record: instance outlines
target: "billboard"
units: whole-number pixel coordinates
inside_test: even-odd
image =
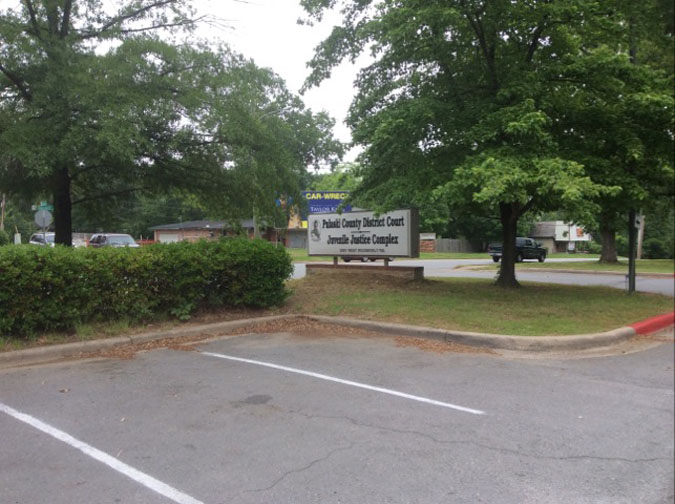
[[[417,210],[411,209],[392,211],[378,216],[375,212],[365,211],[351,212],[347,214],[330,213],[312,214],[308,216],[308,255],[337,256],[395,257],[419,257],[419,220]]]
[[[349,195],[349,191],[302,191],[302,197],[307,200],[309,214],[331,212],[336,212],[339,206],[342,202]],[[352,208],[348,205],[342,211],[348,212]]]

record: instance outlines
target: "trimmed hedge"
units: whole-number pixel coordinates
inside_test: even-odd
[[[61,247],[11,246],[0,247],[0,335],[20,336],[46,330],[69,330],[79,323],[112,320],[123,318],[140,321],[161,314],[169,314],[185,320],[198,308],[224,306],[266,307],[281,304],[287,296],[285,282],[293,272],[292,260],[285,250],[263,240],[226,239],[218,242],[159,244],[135,249],[123,248],[86,249]]]

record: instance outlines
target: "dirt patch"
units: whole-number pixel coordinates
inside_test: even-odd
[[[124,344],[98,351],[79,354],[76,358],[95,358],[132,359],[140,352],[162,349],[169,349],[179,351],[196,351],[199,343],[209,341],[223,337],[250,334],[265,334],[288,333],[293,337],[301,339],[346,338],[390,338],[385,333],[370,331],[354,327],[337,325],[315,321],[307,317],[299,317],[291,319],[283,319],[258,324],[254,323],[218,334],[209,333],[181,337],[165,338],[134,344]],[[489,349],[469,346],[448,342],[419,338],[399,336],[393,339],[397,347],[414,347],[424,351],[439,353],[496,353]]]
[[[649,341],[671,343],[675,343],[675,328],[672,326],[650,334],[636,335],[633,339],[644,341]]]
[[[429,339],[410,337],[400,336],[395,338],[396,347],[414,347],[424,351],[432,352],[441,354],[444,353],[471,353],[492,354],[496,355],[496,352],[488,348],[464,345],[451,342]]]
[[[205,334],[201,335],[160,339],[142,343],[117,345],[100,351],[83,353],[77,356],[79,358],[103,358],[126,359],[132,359],[137,353],[159,349],[169,349],[181,351],[194,351],[198,342],[208,339],[210,335]]]
[[[284,319],[262,323],[254,323],[217,334],[209,333],[160,339],[139,343],[123,344],[97,351],[81,353],[74,358],[96,358],[133,359],[137,353],[159,349],[168,349],[180,351],[195,351],[199,343],[227,336],[234,336],[246,334],[285,333],[290,333],[298,337],[315,338],[319,335],[323,337],[383,337],[381,333],[358,330],[354,328],[337,326],[313,321],[306,317],[299,317],[292,319]]]
[[[342,338],[382,338],[388,336],[383,333],[375,331],[370,331],[354,327],[333,324],[316,321],[308,317],[299,316],[291,319],[279,320],[267,323],[244,327],[228,333],[233,335],[242,334],[255,333],[259,334],[266,333],[290,333],[294,338],[301,339]]]

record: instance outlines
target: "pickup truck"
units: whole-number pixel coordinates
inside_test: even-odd
[[[536,259],[540,262],[544,262],[547,254],[547,249],[542,246],[532,238],[518,237],[516,239],[516,262],[521,262],[526,259]],[[493,243],[488,246],[488,253],[492,258],[495,263],[500,261],[502,254],[502,243]]]

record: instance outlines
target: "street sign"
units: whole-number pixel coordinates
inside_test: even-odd
[[[33,205],[31,206],[31,210],[36,211],[42,210],[53,211],[54,209],[53,205],[49,204],[45,201],[41,201],[39,205]]]
[[[44,209],[42,210],[38,210],[35,215],[35,222],[37,226],[43,229],[47,228],[53,221],[51,211]]]
[[[639,213],[635,215],[634,222],[633,221],[634,228],[639,230],[641,226],[642,218],[643,218],[642,214]]]

